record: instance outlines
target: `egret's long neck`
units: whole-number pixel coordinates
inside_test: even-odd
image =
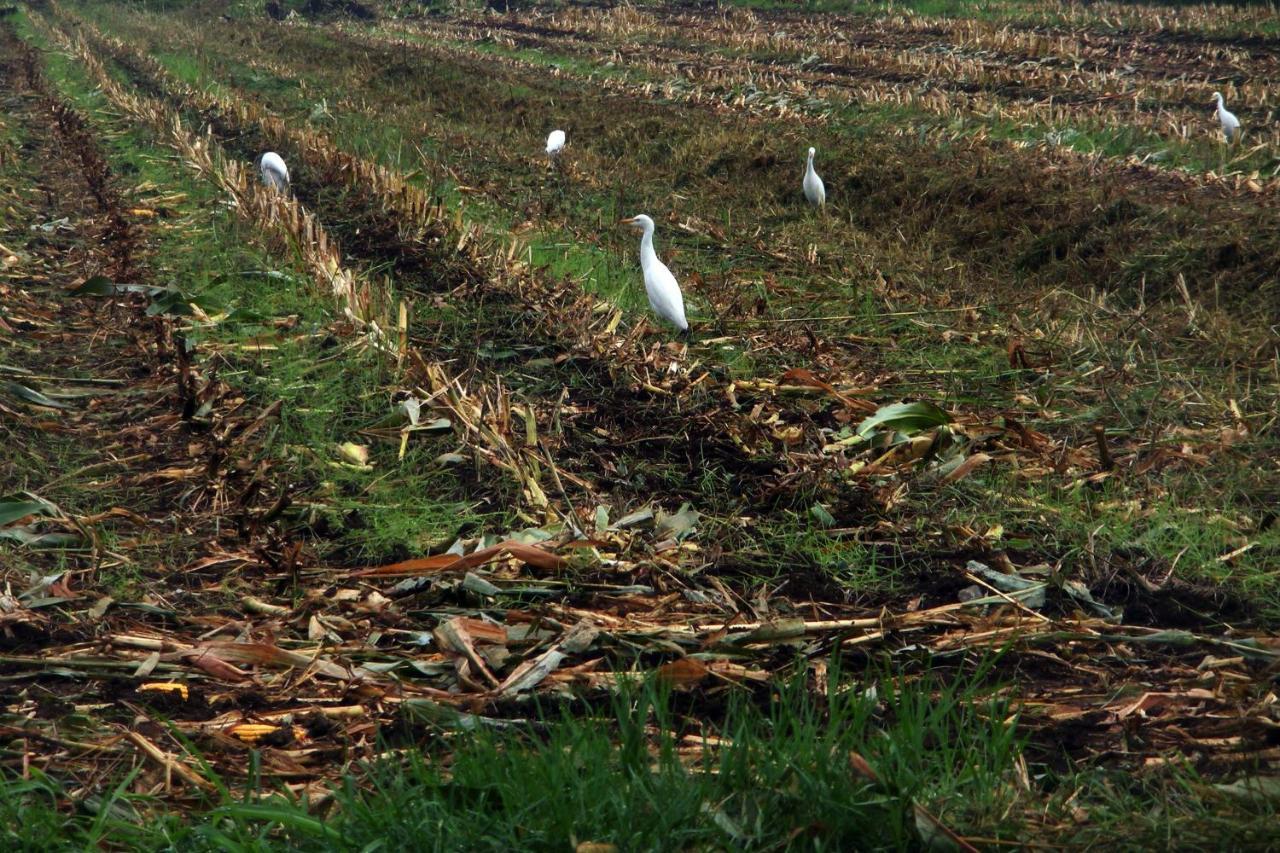
[[[642,269],[647,269],[653,264],[658,262],[657,256],[653,244],[654,226],[647,226],[643,233],[640,252]]]
[[[814,157],[812,153],[807,156],[807,166],[806,171],[809,175],[814,173],[813,163]]]

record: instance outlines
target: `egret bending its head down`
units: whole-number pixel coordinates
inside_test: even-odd
[[[812,204],[819,207],[825,206],[825,189],[823,181],[814,170],[813,162],[816,151],[814,147],[809,147],[808,152],[806,171],[803,180],[803,189],[806,199]]]
[[[1227,142],[1232,142],[1240,135],[1240,122],[1236,116],[1225,108],[1222,94],[1216,91],[1213,96],[1217,103],[1216,115],[1220,123]]]
[[[682,294],[677,281],[670,271],[658,258],[653,246],[655,224],[649,216],[641,214],[620,221],[643,231],[641,242],[640,257],[646,292],[651,307],[656,314],[674,325],[686,335],[689,331],[689,325],[686,319]]]
[[[259,171],[263,182],[277,190],[287,190],[289,185],[289,175],[287,167],[283,159],[276,152],[265,152],[256,159],[254,165]]]
[[[547,138],[546,148],[546,152],[548,156],[553,158],[559,154],[565,145],[566,140],[566,136],[564,131],[558,129],[552,131]]]

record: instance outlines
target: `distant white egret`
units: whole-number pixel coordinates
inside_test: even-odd
[[[547,138],[546,149],[546,154],[550,157],[554,158],[560,153],[564,146],[566,141],[566,136],[564,131],[558,129],[552,131]]]
[[[819,207],[823,207],[825,202],[825,185],[814,169],[813,163],[816,150],[810,146],[808,153],[806,170],[803,180],[803,189],[806,199],[812,204]]]
[[[287,190],[289,186],[289,175],[287,167],[282,157],[274,152],[266,152],[258,156],[254,162],[255,167],[259,170],[263,182],[277,190]]]
[[[667,267],[658,258],[653,246],[655,227],[653,220],[647,215],[640,214],[620,221],[643,231],[641,242],[640,257],[646,292],[651,307],[656,314],[676,326],[684,334],[688,335],[689,327],[686,319],[682,294],[676,279]]]
[[[1215,92],[1213,96],[1217,105],[1216,114],[1227,142],[1230,143],[1240,136],[1240,122],[1236,116],[1225,108],[1223,96],[1220,92]]]

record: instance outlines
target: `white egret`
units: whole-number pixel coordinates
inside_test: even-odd
[[[566,136],[564,131],[558,129],[552,131],[547,138],[546,149],[546,154],[550,157],[554,158],[560,153],[564,146],[566,141]]]
[[[689,332],[689,326],[686,319],[682,294],[676,279],[667,267],[659,260],[653,246],[655,223],[648,215],[640,214],[620,221],[643,231],[641,242],[640,257],[646,292],[651,307],[656,314],[676,326],[686,336]]]
[[[1240,122],[1236,116],[1225,108],[1223,96],[1220,92],[1215,92],[1213,96],[1217,105],[1216,114],[1227,142],[1231,143],[1240,136]]]
[[[282,157],[274,152],[266,152],[258,156],[254,162],[255,167],[259,170],[263,182],[277,190],[286,191],[289,185],[289,175],[287,167]]]
[[[819,207],[823,207],[825,202],[825,185],[814,169],[813,163],[816,150],[810,146],[808,153],[806,170],[803,180],[803,189],[806,199],[812,204]]]

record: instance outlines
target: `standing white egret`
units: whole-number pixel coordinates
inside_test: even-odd
[[[823,207],[825,203],[825,185],[814,169],[813,163],[816,150],[810,146],[808,153],[806,170],[803,180],[803,189],[806,199],[812,204],[819,207]]]
[[[1215,92],[1213,96],[1217,105],[1216,114],[1227,142],[1231,143],[1239,137],[1241,125],[1237,117],[1225,108],[1223,96],[1220,92]]]
[[[283,191],[288,189],[289,183],[289,175],[287,167],[282,157],[276,153],[268,151],[262,154],[254,161],[254,165],[259,171],[263,182],[277,190]]]
[[[566,141],[566,136],[564,131],[556,129],[549,134],[546,145],[546,154],[550,157],[554,158],[560,153],[564,146]]]
[[[676,326],[686,336],[689,332],[689,326],[686,319],[682,294],[676,279],[667,267],[658,258],[653,246],[655,227],[653,220],[648,215],[640,214],[620,221],[643,231],[641,242],[640,257],[646,292],[651,307],[656,314]]]

